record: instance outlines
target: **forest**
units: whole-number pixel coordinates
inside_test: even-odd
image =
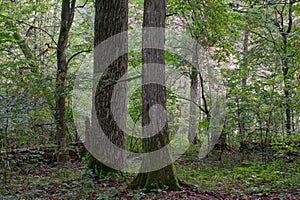
[[[296,0],[87,0],[1,0],[0,8],[0,199],[205,199],[300,199],[300,1]]]

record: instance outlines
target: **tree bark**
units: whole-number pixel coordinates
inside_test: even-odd
[[[102,74],[96,89],[95,100],[95,106],[97,119],[102,131],[111,142],[120,148],[125,150],[126,146],[126,101],[127,101],[126,94],[126,81],[118,82],[127,72],[128,60],[128,54],[118,55],[118,49],[115,49],[115,56],[118,58],[106,68],[103,64],[98,62],[97,56],[102,56],[95,53],[95,69]],[[128,0],[96,0],[95,5],[95,28],[94,43],[95,47],[107,39],[128,30]],[[95,160],[92,156],[90,163],[99,170],[106,171],[116,171],[102,162]],[[120,85],[121,89],[122,90],[118,91],[117,108],[111,108],[113,99],[113,92],[117,83]],[[126,161],[124,153],[113,152],[114,158],[121,165],[125,165]],[[127,48],[127,37],[125,36],[119,41],[118,45],[122,48]],[[116,113],[118,113],[118,117],[121,121],[122,127],[115,121]],[[106,151],[112,151],[112,149],[106,149]]]
[[[67,144],[66,137],[66,94],[66,78],[68,70],[66,55],[69,33],[71,26],[73,22],[75,7],[76,0],[63,0],[62,2],[61,21],[60,30],[57,48],[57,65],[56,88],[56,108],[55,112],[56,122],[56,131],[57,153],[57,162],[65,162],[68,158]]]
[[[191,98],[190,107],[189,126],[189,133],[188,137],[190,144],[196,144],[197,142],[197,129],[198,131],[197,125],[198,111],[197,113],[198,107],[194,104],[197,103],[198,97],[197,99],[198,91],[198,86],[199,82],[198,77],[198,73],[197,69],[198,65],[197,46],[199,44],[196,44],[196,54],[193,58],[194,62],[191,68],[190,77],[191,82],[190,89],[190,100]]]
[[[169,144],[168,126],[167,121],[161,130],[153,136],[150,136],[148,131],[144,128],[150,124],[155,123],[155,126],[162,122],[158,120],[165,118],[166,114],[155,109],[153,105],[159,105],[166,111],[166,98],[165,75],[165,68],[164,49],[165,35],[164,30],[152,29],[158,31],[156,32],[148,29],[144,29],[143,34],[143,56],[142,79],[143,86],[142,87],[142,117],[143,135],[148,137],[143,138],[142,143],[145,153],[161,150],[160,156],[154,160],[148,159],[143,159],[142,165],[142,169],[147,169],[147,166],[156,164],[154,162],[163,162],[159,159],[167,159],[171,160],[171,158],[168,150],[164,151],[160,149]],[[176,190],[180,189],[173,164],[164,167],[164,168],[143,173],[139,173],[135,180],[131,183],[131,187],[140,187],[145,188],[147,192],[153,188],[164,188],[165,186],[172,190]],[[143,27],[145,28],[150,27],[165,28],[166,2],[161,0],[144,0],[144,14]],[[155,113],[157,121],[150,118],[150,107]],[[150,82],[155,78],[159,77],[160,84]],[[161,44],[160,49],[150,48],[148,46],[157,46]]]

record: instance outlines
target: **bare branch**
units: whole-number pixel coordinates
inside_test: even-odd
[[[86,0],[83,5],[75,7],[78,8],[84,8],[88,2],[88,0]]]
[[[79,55],[83,53],[87,53],[93,51],[91,50],[84,50],[79,52],[78,52],[74,54],[69,58],[67,62],[67,66],[68,66],[72,59]]]
[[[291,31],[293,23],[292,12],[292,6],[293,2],[294,1],[290,0],[289,4],[288,19],[288,27],[286,32],[288,35]]]
[[[174,13],[166,14],[166,17],[170,17],[171,16],[179,14],[176,12]]]

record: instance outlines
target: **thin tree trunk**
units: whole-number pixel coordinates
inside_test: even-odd
[[[288,19],[284,22],[284,17],[285,13],[282,11],[278,11],[277,7],[276,9],[275,7],[275,15],[279,15],[279,20],[275,20],[275,24],[280,31],[280,33],[282,37],[283,47],[282,45],[283,53],[283,57],[281,58],[282,70],[282,71],[284,78],[283,85],[284,83],[284,89],[283,87],[285,102],[286,100],[285,111],[286,119],[285,124],[286,130],[288,134],[291,134],[292,130],[292,109],[290,97],[291,97],[290,75],[289,71],[290,71],[289,61],[288,44],[288,38],[292,30],[293,24],[293,11],[292,9],[295,2],[294,0],[288,0],[290,1],[285,1],[284,6],[287,6],[288,12],[287,10],[287,15]],[[284,25],[287,24],[287,26]]]
[[[238,121],[240,133],[240,141],[241,149],[239,150],[243,151],[247,141],[246,140],[246,135],[245,118],[245,114],[244,110],[243,105],[237,109],[239,114],[238,119],[240,120]],[[243,58],[242,69],[242,73],[246,73],[245,72],[247,68],[248,62],[247,56],[248,58],[248,52],[249,34],[249,30],[247,27],[244,33],[243,46]],[[243,74],[242,77],[241,86],[242,84],[242,88],[244,91],[246,84],[247,86],[247,74]],[[243,97],[242,96],[241,100],[242,105],[244,103],[246,99]]]
[[[73,22],[75,7],[76,0],[63,0],[62,3],[61,19],[60,32],[58,41],[57,52],[57,65],[56,88],[56,111],[55,115],[56,119],[56,130],[57,154],[57,162],[65,162],[68,158],[67,144],[66,137],[66,96],[66,78],[68,70],[66,54],[67,47],[69,34],[70,29]]]
[[[197,68],[193,66],[191,70],[190,78],[191,82],[190,91],[190,97],[191,101],[190,104],[189,129],[189,133],[188,137],[189,141],[191,144],[195,144],[197,141],[197,111],[198,109],[196,105],[194,104],[198,102],[197,100],[198,88],[198,75]],[[199,61],[194,61],[197,62]]]

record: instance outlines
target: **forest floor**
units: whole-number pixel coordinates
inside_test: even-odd
[[[147,194],[142,190],[130,190],[125,187],[134,179],[134,175],[126,174],[113,174],[100,178],[95,176],[91,171],[87,170],[85,161],[79,161],[76,157],[64,164],[55,164],[39,158],[33,159],[26,159],[26,155],[23,155],[21,160],[14,159],[17,163],[6,166],[6,172],[1,168],[0,179],[0,199],[46,199],[50,200],[59,199],[166,199],[274,199],[300,199],[300,159],[288,160],[276,160],[271,162],[265,163],[258,161],[243,161],[240,155],[228,153],[221,156],[210,156],[200,162],[193,154],[187,154],[180,159],[176,164],[178,176],[184,184],[181,191],[155,190]]]

